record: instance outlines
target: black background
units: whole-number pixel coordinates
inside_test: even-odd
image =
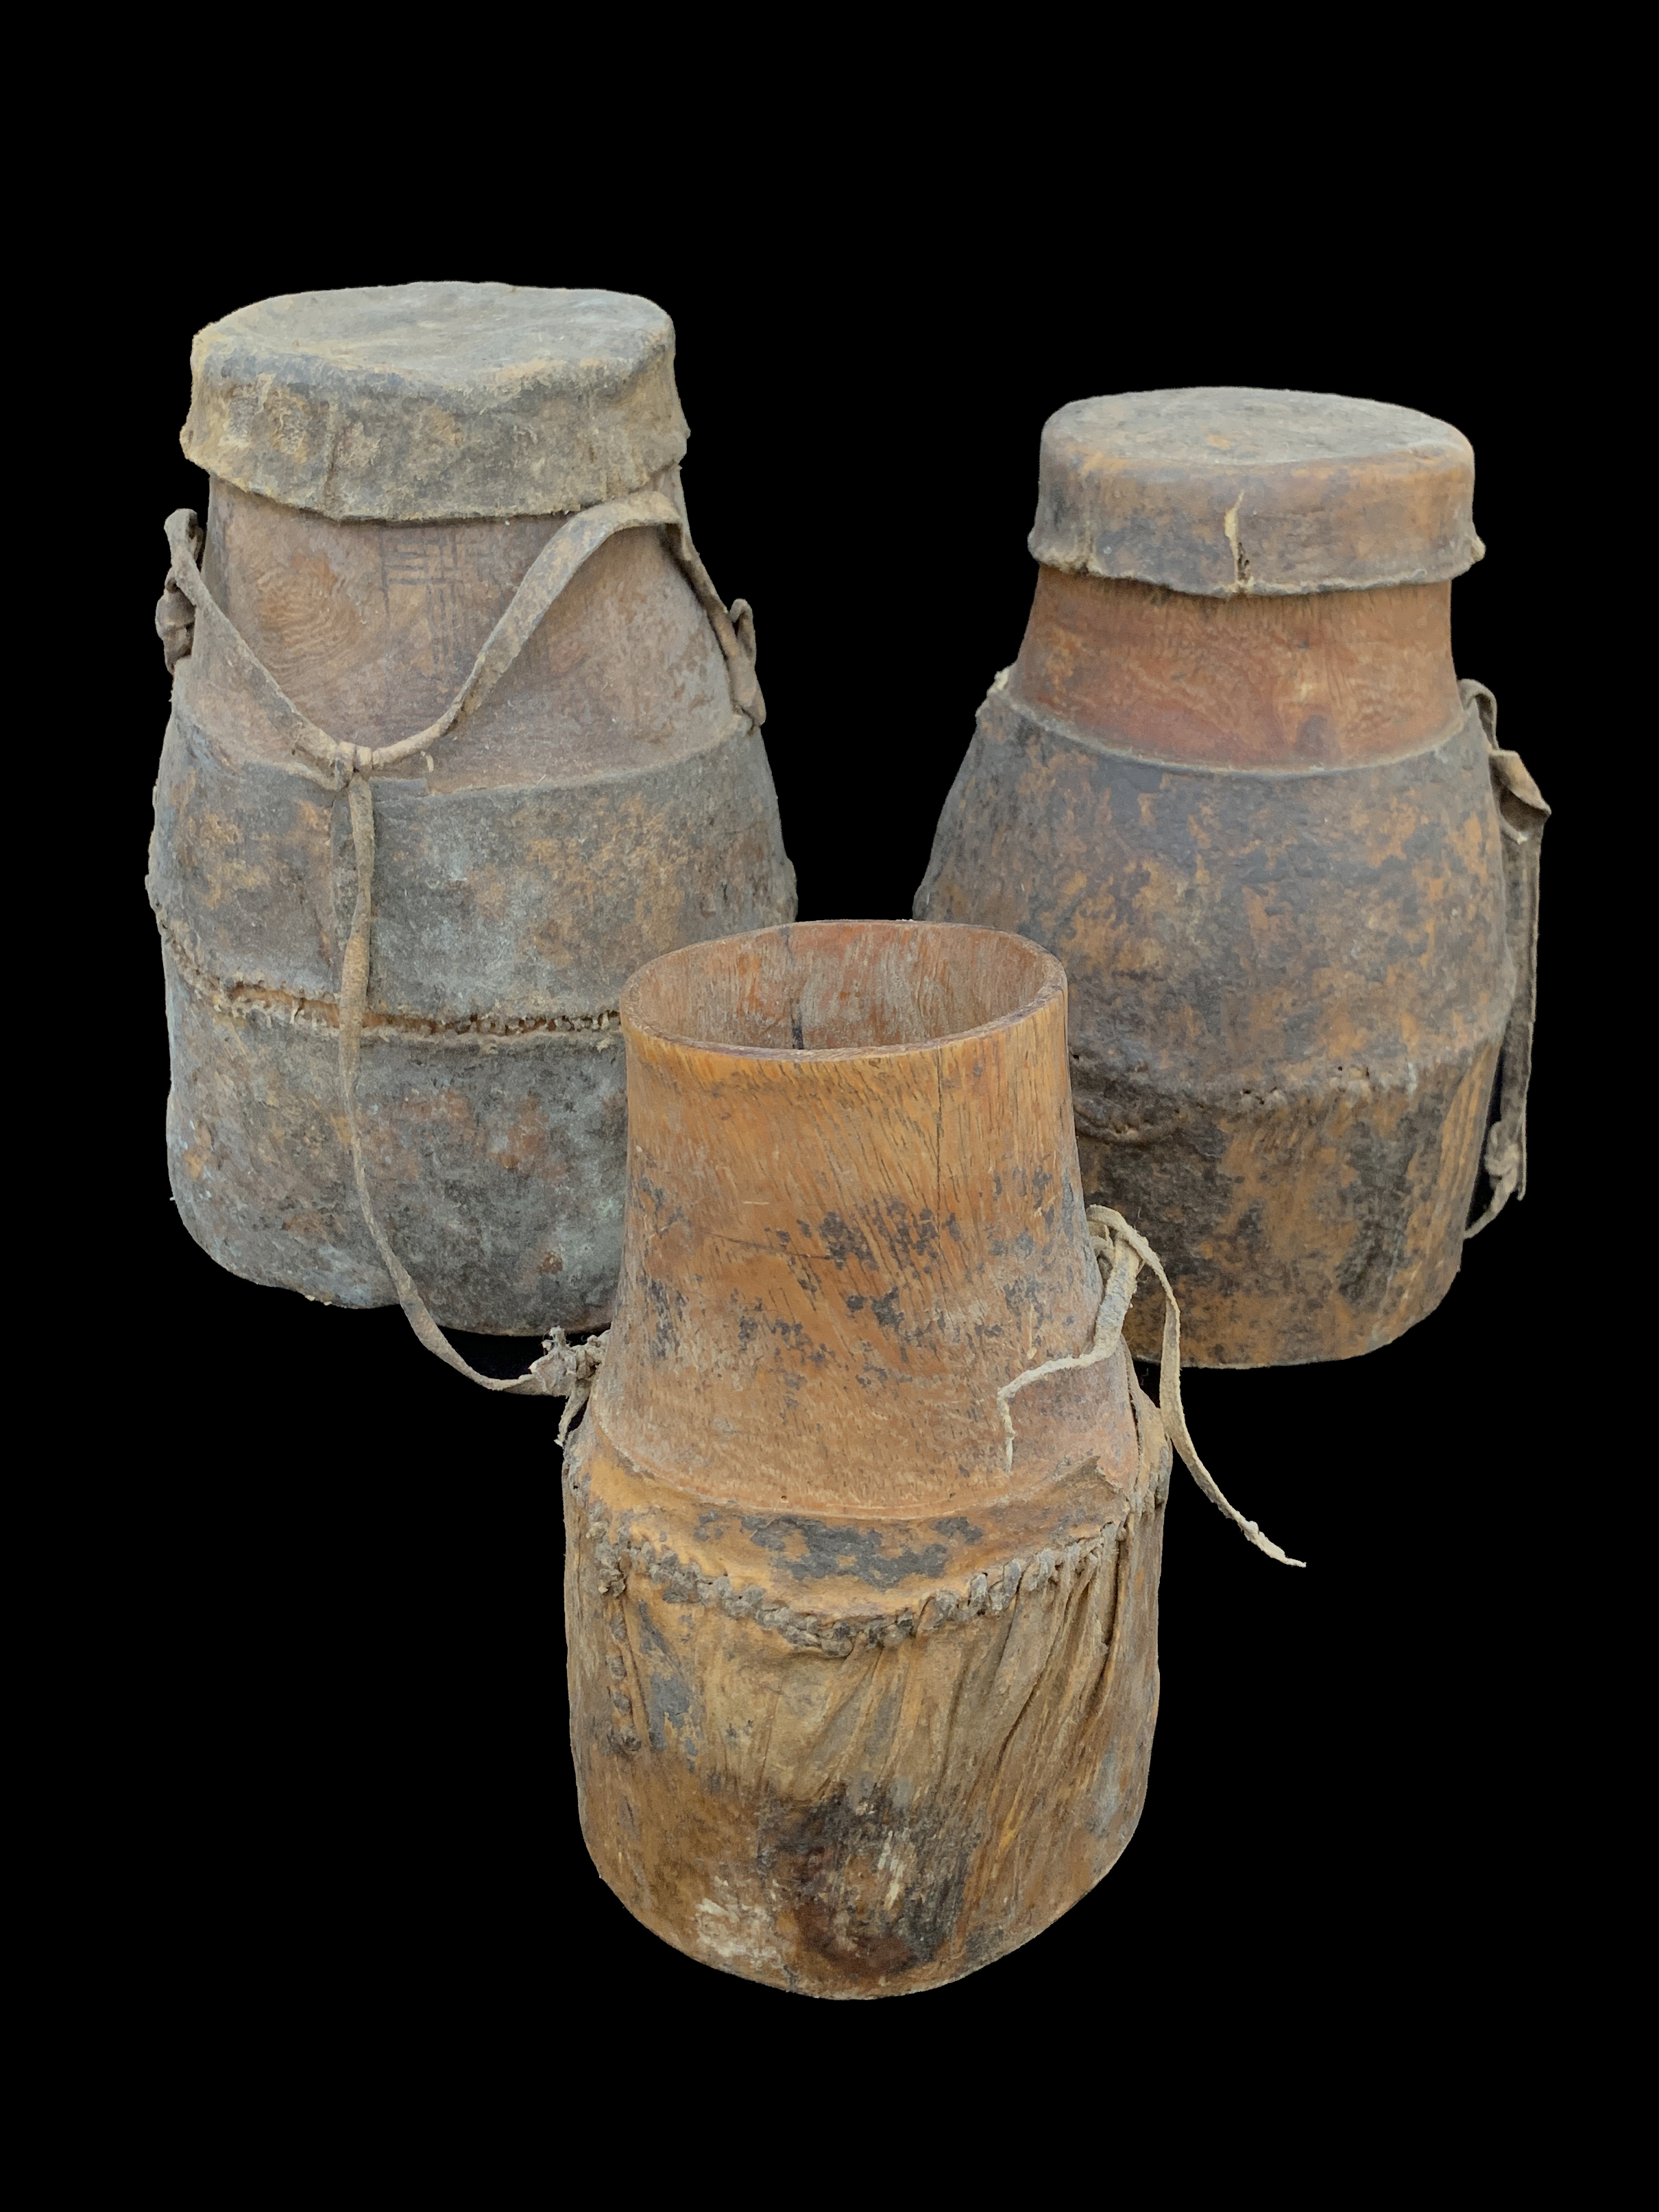
[[[256,195],[159,235],[118,209],[84,247],[111,313],[110,390],[119,385],[120,482],[93,481],[102,603],[88,664],[70,669],[105,761],[86,836],[100,884],[94,1015],[106,1048],[73,1310],[105,1315],[72,1389],[81,1442],[101,1439],[81,1535],[115,1666],[95,1753],[114,1775],[124,1907],[204,2025],[302,2016],[319,2050],[489,2051],[507,2094],[585,2104],[641,2037],[765,2088],[856,2029],[865,2059],[911,2050],[919,2026],[964,2069],[1033,2063],[1063,2098],[1158,2058],[1208,2069],[1288,2120],[1364,2087],[1380,2021],[1409,2019],[1413,2112],[1457,2097],[1459,2034],[1523,1976],[1512,1879],[1554,1820],[1551,1529],[1570,1432],[1566,1382],[1536,1318],[1552,1212],[1572,1206],[1568,1039],[1587,909],[1585,767],[1572,731],[1577,645],[1541,619],[1536,551],[1562,483],[1540,483],[1534,395],[1573,285],[1547,241],[1526,258],[1487,200],[1459,235],[1313,228],[1092,212],[1085,191],[1023,191],[1017,210],[957,181],[854,201],[779,185],[731,153],[714,186],[667,164],[537,207],[471,185],[440,209],[331,221],[337,179],[318,146],[314,217],[267,221]],[[167,1050],[143,859],[167,687],[152,624],[169,508],[205,503],[205,481],[179,453],[193,331],[244,302],[283,290],[446,276],[630,289],[670,310],[691,442],[683,477],[699,548],[720,591],[756,606],[769,751],[804,917],[906,915],[984,690],[1016,653],[1028,608],[1038,430],[1057,405],[1096,392],[1212,381],[1333,390],[1402,403],[1455,422],[1474,442],[1485,560],[1454,589],[1456,665],[1497,690],[1502,729],[1549,799],[1531,1196],[1473,1244],[1443,1308],[1391,1348],[1338,1367],[1188,1376],[1193,1431],[1229,1495],[1310,1566],[1291,1573],[1251,1552],[1176,1468],[1162,1586],[1163,1700],[1145,1818],[1109,1880],[1034,1945],[941,1993],[848,2011],[759,1989],[689,1962],[638,1928],[593,1874],[579,1838],[565,1739],[554,1408],[480,1394],[419,1349],[398,1312],[336,1312],[222,1273],[189,1240],[169,1200],[161,1141]],[[504,1372],[522,1348],[465,1340]]]

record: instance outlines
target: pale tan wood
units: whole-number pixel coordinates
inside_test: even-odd
[[[1313,769],[1398,759],[1442,742],[1464,719],[1450,649],[1450,584],[1432,583],[1371,591],[1222,599],[1042,568],[1012,686],[1026,702],[1140,758],[1214,767]]]

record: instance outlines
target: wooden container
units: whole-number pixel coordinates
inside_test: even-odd
[[[1034,606],[1018,661],[997,678],[941,819],[917,915],[1017,930],[1058,954],[1071,980],[1071,1069],[1085,1188],[1136,1222],[1163,1251],[1182,1310],[1185,1357],[1196,1364],[1250,1365],[1349,1357],[1385,1343],[1433,1309],[1453,1280],[1483,1166],[1483,1222],[1525,1183],[1524,1103],[1532,1037],[1538,841],[1547,810],[1516,756],[1497,750],[1491,694],[1455,677],[1450,647],[1450,581],[1483,552],[1472,525],[1473,452],[1455,429],[1404,409],[1311,394],[1221,388],[1121,395],[1063,408],[1042,433]],[[1156,1298],[1130,1324],[1138,1354],[1156,1341]]]
[[[609,1350],[566,1468],[571,1735],[585,1837],[600,1874],[645,1925],[703,1961],[779,1987],[829,1996],[875,1996],[947,1982],[1034,1936],[1106,1874],[1131,1835],[1143,1802],[1157,1700],[1156,1608],[1169,1444],[1113,1326],[1100,1339],[1103,1279],[1085,1216],[1068,1098],[1064,973],[1036,946],[985,929],[864,921],[777,929],[672,953],[641,971],[622,997],[631,1127],[623,1269]]]
[[[672,325],[651,302],[613,293],[433,283],[289,296],[239,311],[197,337],[185,452],[211,477],[204,546],[182,515],[160,617],[176,683],[156,790],[149,888],[161,927],[173,1067],[167,1138],[173,1192],[185,1224],[211,1255],[240,1275],[349,1306],[388,1304],[395,1292],[353,1188],[352,1106],[370,1208],[440,1322],[523,1335],[606,1319],[620,1253],[625,1114],[617,995],[634,969],[673,945],[788,917],[794,901],[763,740],[748,611],[726,612],[693,551],[678,474],[687,437],[674,386]],[[342,969],[362,920],[358,1004],[341,1025]],[[340,1057],[361,1038],[349,1101]]]

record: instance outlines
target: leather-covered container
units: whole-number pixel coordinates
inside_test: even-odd
[[[1456,678],[1449,639],[1451,581],[1483,553],[1472,523],[1473,450],[1455,429],[1402,408],[1315,394],[1213,388],[1112,396],[1061,409],[1042,436],[1035,600],[1018,659],[996,678],[941,818],[916,914],[1019,932],[1058,954],[1070,978],[1072,1079],[1085,1189],[1136,1221],[1162,1251],[1182,1306],[1183,1355],[1192,1364],[1253,1365],[1349,1357],[1385,1343],[1432,1310],[1450,1285],[1474,1206],[1486,1218],[1525,1183],[1524,1099],[1532,1042],[1538,842],[1547,810],[1517,757],[1498,749],[1491,694]],[[1156,1343],[1156,1298],[1130,1317],[1137,1355]]]
[[[353,1307],[391,1303],[396,1294],[353,1185],[352,1104],[368,1205],[440,1322],[520,1335],[606,1320],[620,1255],[626,1110],[617,998],[633,969],[672,946],[788,918],[795,903],[763,743],[748,610],[722,606],[693,551],[678,471],[685,447],[669,319],[648,301],[617,293],[432,283],[292,296],[240,310],[197,337],[185,450],[211,477],[204,538],[188,515],[173,519],[173,562],[158,619],[176,673],[156,795],[149,888],[161,927],[173,1059],[167,1149],[179,1215],[210,1255],[240,1275]],[[342,970],[356,921],[365,933],[354,1103],[342,1090]]]
[[[1036,947],[989,931],[875,922],[804,925],[672,953],[640,973],[624,993],[631,1147],[623,1267],[607,1352],[566,1462],[567,1613],[572,1738],[584,1835],[603,1878],[645,1925],[705,1963],[805,1995],[874,1997],[946,1983],[1037,1935],[1109,1870],[1132,1834],[1144,1800],[1158,1698],[1157,1599],[1170,1451],[1161,1415],[1139,1390],[1117,1326],[1136,1262],[1116,1267],[1115,1319],[1081,1192],[1067,1091],[1063,971]]]

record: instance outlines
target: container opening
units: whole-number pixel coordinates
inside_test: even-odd
[[[711,1046],[785,1053],[922,1045],[1015,1017],[1065,984],[1060,963],[1030,942],[993,930],[966,926],[912,922],[856,921],[796,925],[681,949],[651,963],[629,983],[621,1003],[625,1018],[639,1029]]]

